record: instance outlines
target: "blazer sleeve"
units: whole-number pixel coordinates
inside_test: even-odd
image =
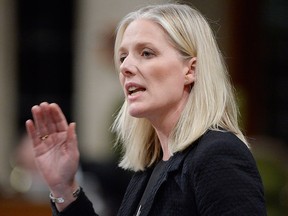
[[[51,202],[52,214],[54,216],[98,216],[95,212],[92,204],[83,191],[82,187],[81,190],[81,191],[77,199],[66,208],[63,211],[59,212],[56,207],[54,203]]]
[[[229,133],[213,133],[204,138],[202,145],[197,146],[196,154],[194,155],[196,159],[196,167],[194,175],[194,181],[195,197],[199,208],[198,210],[201,215],[215,215],[231,215],[235,216],[240,215],[256,215],[258,216],[267,215],[265,205],[263,187],[260,175],[256,166],[256,163],[248,147],[234,135]]]

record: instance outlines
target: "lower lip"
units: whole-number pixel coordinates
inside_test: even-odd
[[[140,91],[136,93],[135,94],[129,95],[127,97],[129,101],[133,101],[138,99],[143,93],[145,91]]]

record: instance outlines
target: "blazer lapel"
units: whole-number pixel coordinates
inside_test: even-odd
[[[160,176],[157,182],[154,186],[151,194],[147,198],[147,200],[144,206],[137,210],[137,208],[141,199],[150,177],[154,167],[149,168],[142,172],[136,172],[133,176],[127,188],[120,208],[118,212],[117,216],[130,216],[134,215],[141,216],[147,216],[149,213],[153,204],[156,195],[158,191],[161,186],[168,178],[170,173],[176,171],[180,168],[183,161],[186,156],[195,145],[193,144],[185,150],[181,152],[177,152],[174,156],[171,157],[169,162]]]
[[[141,198],[143,194],[153,169],[149,168],[143,172],[141,171],[134,174],[127,188],[120,208],[118,212],[117,216],[130,216],[134,215],[137,209],[136,209],[139,204]]]
[[[147,200],[144,206],[141,206],[140,213],[139,215],[142,216],[147,216],[149,213],[154,202],[154,199],[159,189],[164,182],[167,181],[168,178],[170,173],[171,173],[178,170],[182,163],[185,157],[191,148],[189,148],[185,150],[186,151],[176,153],[175,155],[170,158],[170,160],[165,168],[163,174],[162,172],[157,182],[154,186],[151,193],[147,199]]]

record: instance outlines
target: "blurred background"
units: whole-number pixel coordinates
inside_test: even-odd
[[[81,164],[78,177],[85,190],[92,199],[95,209],[103,216],[115,215],[131,174],[117,168],[118,155],[113,148],[113,135],[109,132],[113,117],[122,102],[123,98],[113,64],[113,36],[115,27],[120,19],[129,12],[147,4],[164,3],[168,1],[120,0],[52,0],[48,1],[26,0],[0,0],[0,211],[2,216],[25,215],[51,215],[49,205],[48,190],[35,168],[31,146],[25,132],[25,121],[31,117],[31,107],[43,101],[59,103],[69,121],[76,121],[81,155]],[[288,0],[191,0],[186,2],[195,6],[209,19],[227,63],[236,90],[241,112],[241,125],[251,144],[264,184],[268,215],[283,216],[288,215],[288,62]]]

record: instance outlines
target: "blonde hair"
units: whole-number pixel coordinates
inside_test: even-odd
[[[140,19],[150,20],[162,27],[175,47],[183,57],[188,59],[197,56],[196,71],[196,80],[193,85],[186,105],[170,137],[169,146],[169,150],[171,154],[181,151],[189,146],[209,129],[214,130],[225,130],[233,132],[237,136],[246,144],[247,143],[239,127],[237,118],[238,112],[233,91],[224,61],[217,44],[212,31],[206,19],[195,9],[187,5],[175,4],[165,4],[159,5],[149,6],[130,13],[120,22],[117,31],[114,52],[115,67],[119,68],[119,61],[118,50],[125,31],[128,25],[135,20]],[[155,131],[149,121],[143,118],[135,118],[129,115],[127,107],[127,102],[125,101],[121,109],[117,115],[112,128],[117,134],[118,139],[122,144],[123,156],[119,166],[125,169],[130,169],[136,171],[145,169],[160,159],[161,155],[161,147]]]

